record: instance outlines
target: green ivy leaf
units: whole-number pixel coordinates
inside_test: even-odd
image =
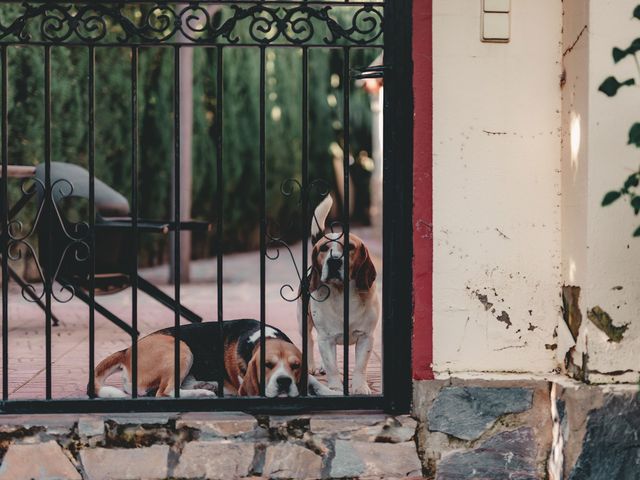
[[[631,201],[631,206],[633,207],[634,211],[634,212],[637,216],[639,212],[640,214],[640,196],[635,196]]]
[[[627,179],[624,184],[624,190],[626,191],[631,188],[633,187],[637,187],[639,185],[640,181],[638,177],[638,173],[635,173],[630,175]]]
[[[617,63],[628,55],[628,52],[619,48],[615,47],[612,52],[613,59],[615,63]]]
[[[640,147],[640,123],[635,122],[631,128],[629,132],[629,137],[628,144],[632,144],[636,146],[636,147]]]
[[[635,19],[640,19],[640,5],[639,5],[634,9],[633,13],[633,17],[637,18]]]
[[[618,48],[614,48],[612,52],[613,58],[615,63],[617,63],[624,58],[629,55],[634,55],[640,51],[640,38],[635,38],[632,42],[628,48],[624,50]]]
[[[637,38],[633,40],[630,46],[627,50],[630,53],[634,53],[640,50],[640,38]]]
[[[620,191],[611,191],[607,193],[603,199],[602,204],[603,207],[611,204],[621,197],[621,195],[622,195]]]
[[[610,76],[600,85],[599,90],[604,93],[608,96],[611,97],[615,96],[618,90],[623,86],[628,86],[635,85],[635,80],[632,78],[625,81],[621,83],[614,77]]]
[[[638,227],[635,231],[633,235],[635,237],[640,237],[640,227]]]

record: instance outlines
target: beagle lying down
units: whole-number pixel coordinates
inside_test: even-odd
[[[223,321],[224,351],[224,366],[220,365],[220,343],[218,322],[206,322],[180,326],[180,396],[184,398],[216,396],[222,366],[224,370],[224,392],[229,395],[256,396],[260,394],[260,322],[252,319]],[[138,392],[142,395],[154,395],[158,397],[174,397],[174,352],[175,328],[168,328],[152,333],[138,341]],[[283,332],[276,328],[267,325],[265,345],[265,393],[267,397],[287,396],[294,397],[299,395],[302,355],[300,351]],[[111,355],[98,364],[95,370],[94,390],[99,398],[122,398],[131,392],[132,351],[130,347]],[[309,393],[320,395],[333,395],[337,393],[324,386],[314,376],[308,375]],[[124,390],[111,386],[104,385],[105,380],[117,371],[122,371]]]

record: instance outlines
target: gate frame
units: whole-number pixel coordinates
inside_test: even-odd
[[[383,184],[383,310],[382,314],[383,382],[383,395],[361,396],[285,398],[231,397],[212,399],[154,399],[142,398],[130,399],[12,400],[0,401],[0,413],[104,413],[108,412],[197,411],[240,410],[257,413],[290,413],[304,411],[337,410],[383,410],[389,413],[397,414],[409,412],[412,401],[412,366],[413,278],[413,103],[412,22],[414,0],[384,0],[384,58],[385,66]],[[6,119],[6,101],[3,101],[2,117]],[[6,169],[7,155],[3,151],[3,170]],[[6,68],[2,76],[6,79]]]
[[[389,67],[385,72],[384,108],[383,245],[383,393],[385,400],[384,410],[391,412],[408,412],[411,404],[412,388],[411,340],[413,319],[413,236],[413,114],[412,7],[415,0],[385,0],[384,63]],[[406,376],[398,373],[406,371]]]

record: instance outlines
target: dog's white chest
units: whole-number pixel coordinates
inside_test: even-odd
[[[331,288],[329,296],[321,302],[310,299],[310,308],[314,324],[320,337],[334,338],[337,344],[343,344],[344,320],[344,296],[342,291]],[[378,297],[376,291],[366,301],[356,292],[355,284],[352,280],[350,287],[349,306],[349,344],[355,343],[361,334],[372,333],[377,323],[380,309]]]

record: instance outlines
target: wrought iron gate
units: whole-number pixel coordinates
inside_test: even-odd
[[[54,412],[236,410],[267,411],[350,409],[382,409],[395,412],[408,411],[411,393],[410,339],[412,306],[411,279],[412,126],[411,0],[216,0],[181,2],[137,0],[133,2],[28,1],[16,0],[0,4],[1,110],[0,114],[2,169],[0,200],[2,219],[2,412]],[[229,397],[219,389],[217,399],[144,398],[136,392],[138,311],[137,290],[152,288],[131,275],[132,317],[130,325],[101,308],[93,298],[101,280],[96,275],[96,200],[102,189],[95,176],[96,126],[96,50],[110,48],[130,49],[131,186],[139,184],[138,133],[139,51],[148,47],[171,48],[173,59],[173,165],[174,185],[181,185],[180,106],[180,59],[185,49],[204,48],[215,49],[217,85],[221,85],[226,50],[248,47],[259,52],[259,149],[260,217],[260,304],[261,342],[265,341],[265,274],[269,246],[289,247],[270,231],[265,210],[266,182],[266,61],[269,48],[293,48],[301,53],[302,176],[299,182],[289,179],[281,182],[284,195],[297,190],[301,207],[302,243],[298,285],[290,287],[301,299],[303,329],[302,396],[295,398],[265,398],[263,381],[260,397]],[[335,49],[343,53],[343,79],[384,77],[385,89],[384,105],[383,250],[383,387],[381,395],[349,395],[348,375],[344,375],[344,395],[317,397],[307,395],[307,316],[309,300],[309,229],[312,213],[311,190],[326,196],[327,188],[309,176],[309,88],[309,54],[313,49]],[[53,399],[51,383],[52,325],[58,321],[52,313],[52,302],[66,301],[73,296],[82,297],[89,307],[89,397],[94,396],[92,390],[95,361],[95,333],[96,311],[131,334],[133,371],[131,399]],[[80,187],[51,167],[56,165],[52,153],[52,50],[82,48],[88,57],[86,74],[88,142],[87,177],[88,221],[65,228],[56,203]],[[42,303],[45,325],[46,399],[33,401],[12,399],[9,393],[10,324],[16,320],[9,315],[8,280],[12,274],[10,260],[17,258],[18,245],[30,250],[39,261],[42,292],[27,284],[21,289],[25,299]],[[9,93],[10,49],[27,46],[42,49],[44,88],[44,155],[33,180],[22,187],[23,198],[16,205],[9,205],[9,176],[21,170],[11,165],[8,146],[10,98]],[[179,188],[173,188],[173,219],[159,223],[138,219],[137,188],[131,188],[131,219],[114,226],[131,234],[131,272],[137,272],[139,232],[160,229],[173,231],[174,278],[180,279],[181,230],[200,228],[195,222],[186,222],[181,217]],[[343,239],[349,236],[349,90],[346,86],[343,101],[343,183],[344,197],[341,227]],[[355,48],[384,48],[384,66],[371,68],[351,64],[349,59]],[[57,256],[71,255],[87,267],[82,273],[87,283],[81,286],[64,279]],[[223,127],[220,121],[215,124],[218,192],[212,194],[223,210]],[[13,215],[34,197],[38,198],[37,216],[32,228],[24,233]],[[180,319],[196,315],[180,305],[181,284],[175,281],[174,302],[158,293],[160,301],[173,307],[176,331],[180,330]],[[218,247],[217,276],[217,319],[223,320],[223,252]],[[180,342],[174,342],[176,393],[179,397]],[[234,99],[226,98],[222,87],[216,89],[216,108]],[[228,13],[222,20],[211,13],[211,6],[223,6]],[[349,297],[344,295],[345,335],[348,331]],[[344,371],[349,372],[348,342],[344,342]],[[36,254],[28,239],[37,234],[40,252]],[[224,215],[218,215],[215,231],[222,232]],[[261,378],[265,378],[265,359],[262,347]]]

